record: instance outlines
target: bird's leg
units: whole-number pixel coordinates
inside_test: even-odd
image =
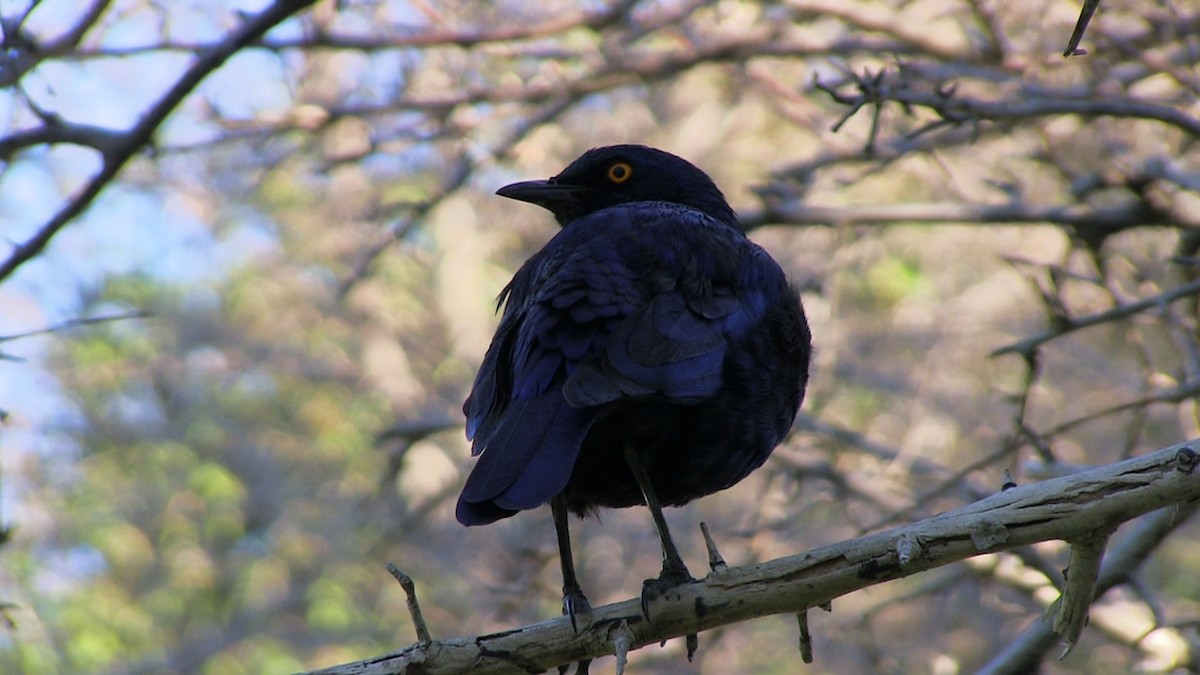
[[[662,509],[652,485],[647,470],[632,445],[626,444],[624,451],[625,458],[649,508],[661,541],[663,556],[663,567],[659,577],[644,581],[641,601],[643,613],[649,621],[648,603],[672,589],[695,580],[690,574],[671,537]]]
[[[551,505],[559,550],[563,582],[563,613],[569,616],[573,630],[577,631],[577,614],[587,614],[590,610],[590,604],[581,589],[576,576],[570,544],[567,510],[563,496],[560,494],[552,498]]]

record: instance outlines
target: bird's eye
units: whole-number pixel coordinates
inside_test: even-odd
[[[613,184],[621,184],[627,181],[632,176],[632,169],[631,165],[625,162],[617,162],[608,167],[607,173],[607,177]]]

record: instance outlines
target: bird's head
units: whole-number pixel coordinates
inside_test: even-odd
[[[588,150],[559,174],[547,180],[525,181],[508,185],[497,191],[498,195],[542,206],[552,212],[560,225],[565,226],[575,220],[599,210],[625,203],[651,201],[665,201],[691,207],[721,221],[738,226],[735,214],[709,176],[686,160],[661,150],[639,145],[615,145]]]

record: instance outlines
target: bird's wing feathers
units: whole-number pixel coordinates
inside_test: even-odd
[[[681,295],[671,292],[657,295],[618,325],[609,337],[602,357],[581,364],[566,382],[562,393],[572,405],[580,407],[600,405],[623,398],[637,398],[655,395],[684,402],[712,395],[719,387],[727,343],[719,322],[695,314]]]
[[[464,409],[474,453],[485,452],[470,476],[459,506],[459,518],[486,523],[547,501],[565,486],[584,438],[605,405],[630,398],[663,398],[686,403],[714,395],[720,389],[730,338],[753,325],[766,305],[760,298],[734,292],[748,260],[753,263],[755,247],[742,237],[729,237],[728,227],[683,207],[628,205],[599,212],[570,225],[521,269],[505,292],[507,301],[503,318]]]
[[[748,269],[758,263],[757,248],[739,235],[731,238],[724,226],[687,209],[676,209],[674,218],[640,223],[630,235],[637,253],[617,239],[612,248],[625,254],[619,258],[631,269],[643,268],[644,300],[608,334],[603,353],[579,365],[564,384],[563,395],[575,407],[596,406],[627,398],[658,397],[681,403],[695,402],[714,395],[721,388],[723,368],[731,341],[760,319],[766,307],[758,292],[735,292]]]
[[[489,442],[489,451],[482,454],[467,481],[458,503],[456,517],[466,525],[485,524],[543,504],[560,491],[569,478],[582,443],[594,420],[594,413],[569,406],[558,395],[544,395],[530,400],[515,400],[504,412],[504,418]]]

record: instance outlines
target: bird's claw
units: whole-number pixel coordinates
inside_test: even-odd
[[[644,580],[641,596],[641,608],[644,616],[649,623],[650,620],[649,606],[650,602],[664,596],[671,590],[696,581],[685,568],[675,569],[665,567],[658,578]]]
[[[582,616],[586,617],[590,615],[591,609],[589,602],[582,591],[577,588],[572,590],[565,590],[563,598],[563,614],[569,617],[574,632],[578,633],[577,616]]]
[[[674,589],[695,581],[685,567],[672,568],[666,565],[658,578],[644,580],[641,598],[641,607],[643,614],[648,622],[650,621],[649,606],[650,602],[665,595]],[[696,634],[686,635],[687,658],[690,663],[698,647],[698,638]]]

